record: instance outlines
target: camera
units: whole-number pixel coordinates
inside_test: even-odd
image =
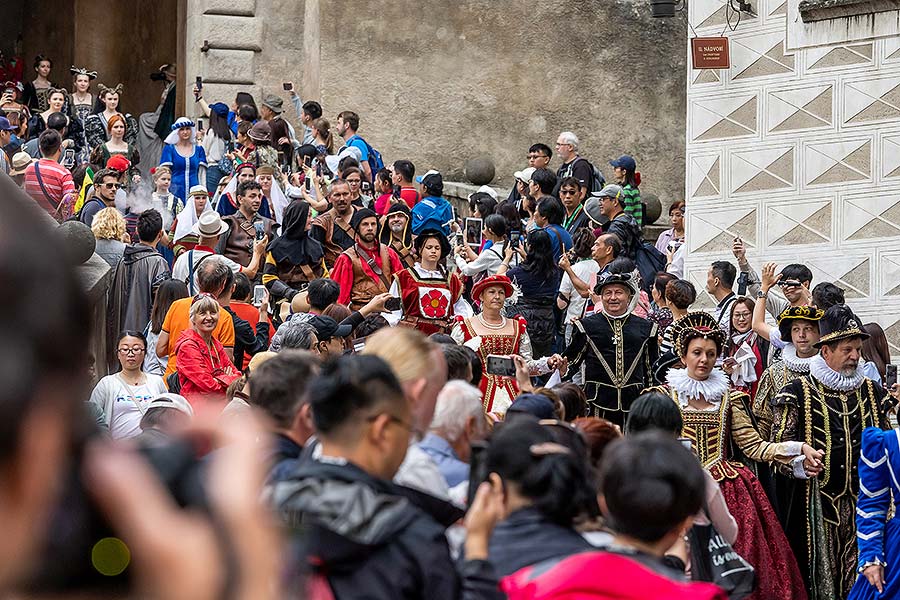
[[[163,82],[167,80],[166,72],[162,71],[156,71],[158,72],[151,73],[149,77],[151,81],[159,82]]]
[[[50,516],[47,538],[43,541],[39,560],[27,581],[23,583],[24,591],[38,595],[85,590],[128,591],[133,577],[133,568],[126,560],[120,572],[103,574],[98,570],[100,563],[95,564],[92,559],[93,552],[104,541],[117,536],[87,490],[83,475],[83,442],[76,446],[73,463],[61,486],[62,491]],[[139,451],[178,506],[195,508],[209,514],[209,501],[203,486],[207,468],[201,458],[209,449],[209,441],[198,438],[186,438],[173,441],[162,447],[140,447]]]

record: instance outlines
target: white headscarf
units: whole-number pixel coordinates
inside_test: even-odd
[[[196,212],[195,202],[193,201],[194,196],[188,196],[188,200],[181,212],[177,215],[176,222],[176,226],[173,241],[176,242],[187,235],[191,233],[193,226],[197,223],[199,216]],[[206,204],[202,212],[206,212],[212,210],[212,206],[208,197]]]
[[[193,120],[186,117],[181,117],[174,122],[171,127],[171,132],[167,136],[164,141],[167,144],[173,145],[177,143],[179,138],[178,130],[185,127],[190,127],[192,131],[191,138],[191,143],[196,145],[196,126]]]
[[[284,209],[289,205],[291,201],[284,193],[281,189],[277,179],[273,175],[272,182],[272,187],[268,199],[270,203],[270,207],[274,214],[273,215],[274,220],[280,225],[282,224],[282,218]]]

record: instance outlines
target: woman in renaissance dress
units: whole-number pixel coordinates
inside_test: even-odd
[[[738,536],[733,548],[757,570],[757,588],[749,598],[756,600],[804,600],[807,596],[797,563],[774,511],[761,485],[750,469],[736,459],[731,450],[732,444],[749,457],[758,460],[789,462],[801,454],[811,459],[819,456],[810,446],[799,442],[774,444],[763,441],[754,428],[749,414],[750,400],[746,393],[731,389],[726,374],[714,366],[727,339],[710,314],[697,312],[689,314],[672,325],[676,351],[686,368],[682,369],[671,368],[666,375],[666,384],[657,389],[670,396],[680,407],[684,422],[683,435],[691,441],[692,448],[702,464],[719,484],[727,505],[739,524]]]
[[[481,301],[482,313],[470,318],[456,317],[457,322],[451,331],[451,336],[460,344],[468,346],[479,354],[486,371],[480,382],[485,412],[503,415],[519,392],[518,386],[513,378],[486,373],[487,355],[521,356],[526,362],[532,375],[547,373],[551,370],[549,358],[533,359],[530,340],[526,330],[526,324],[523,318],[506,318],[502,313],[506,298],[513,295],[513,287],[510,279],[502,275],[493,275],[482,280],[473,287],[472,298]]]

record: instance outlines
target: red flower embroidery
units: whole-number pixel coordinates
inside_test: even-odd
[[[432,290],[422,296],[420,303],[422,312],[426,317],[433,318],[439,318],[445,316],[449,305],[449,301],[444,294],[437,290]]]

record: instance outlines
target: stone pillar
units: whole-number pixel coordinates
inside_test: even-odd
[[[264,33],[264,24],[257,16],[257,0],[188,0],[185,53],[185,83],[184,96],[188,114],[195,117],[200,116],[200,110],[194,101],[192,90],[196,76],[202,76],[204,84],[204,96],[230,104],[238,91],[248,91],[259,101],[261,97],[261,89],[256,83],[256,56],[262,49]]]

